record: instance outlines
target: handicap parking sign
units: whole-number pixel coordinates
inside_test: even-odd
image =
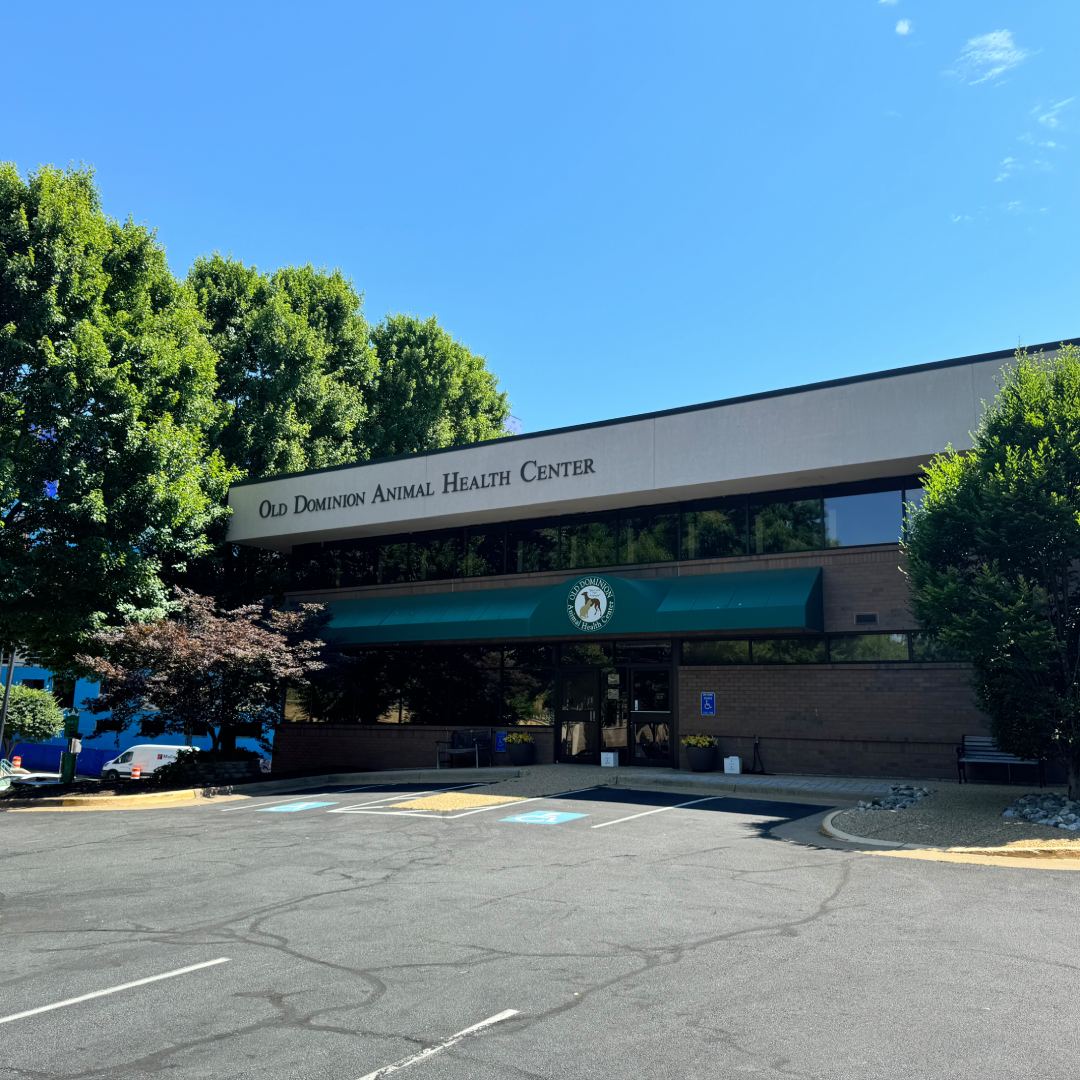
[[[700,699],[700,716],[716,716],[716,699],[715,692],[701,692]]]
[[[501,819],[502,822],[553,825],[588,816],[581,813],[559,812],[537,810]]]

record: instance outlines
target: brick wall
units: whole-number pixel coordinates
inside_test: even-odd
[[[747,769],[752,761],[754,736],[760,736],[765,769],[772,772],[920,777],[955,776],[955,748],[963,734],[988,733],[987,719],[976,708],[966,666],[957,664],[846,665],[714,667],[683,667],[679,669],[680,734],[699,731],[718,736],[722,754],[741,756]],[[700,718],[700,691],[716,692],[717,717]]]
[[[273,773],[315,775],[329,773],[382,770],[396,768],[434,768],[436,763],[436,742],[450,740],[453,728],[388,724],[366,725],[309,723],[285,723],[274,734]],[[538,763],[549,763],[553,760],[554,736],[551,728],[531,729],[536,742]],[[507,754],[494,754],[494,765],[510,765]]]

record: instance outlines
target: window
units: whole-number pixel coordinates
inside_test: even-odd
[[[30,689],[41,690],[45,690],[45,680],[41,678],[28,678],[20,680],[21,685]]]
[[[720,558],[747,554],[747,509],[744,501],[722,500],[701,504],[683,511],[682,545],[681,558],[688,559]]]
[[[754,554],[765,554],[804,550],[816,550],[824,548],[824,526],[822,500],[818,498],[783,501],[763,501],[755,503],[751,510],[752,516],[751,533]]]
[[[569,569],[610,566],[617,562],[616,542],[617,534],[617,519],[615,514],[611,513],[572,520],[562,525],[562,566]]]
[[[645,664],[659,664],[670,665],[672,657],[672,645],[670,641],[653,641],[633,640],[617,642],[615,646],[614,655],[616,663]]]
[[[129,763],[133,759],[134,751],[128,751],[122,755],[117,759],[117,763],[123,764],[124,763]]]
[[[966,658],[957,651],[942,643],[929,634],[922,632],[912,633],[912,658],[917,662],[964,662]]]
[[[555,527],[524,523],[507,526],[507,571],[511,573],[523,573],[556,570],[561,569],[559,545],[559,530]]]
[[[746,664],[750,662],[750,643],[746,640],[718,639],[714,640],[687,640],[682,642],[682,663],[688,665],[719,665]]]
[[[830,660],[835,663],[885,661],[909,661],[908,634],[876,633],[878,634],[859,634],[836,636],[830,639]]]
[[[324,563],[322,575],[315,575],[315,580],[320,580],[326,587],[344,587],[375,584],[378,580],[378,548],[376,542],[366,539],[345,540],[325,545],[318,556]]]
[[[679,513],[672,509],[654,511],[644,510],[639,512],[624,514],[621,520],[622,544],[622,562],[632,564],[672,561],[678,558]]]
[[[813,664],[827,662],[827,651],[825,639],[802,638],[779,639],[756,639],[752,641],[751,648],[752,662],[756,664]]]
[[[442,533],[421,534],[414,538],[413,547],[414,568],[417,580],[447,579],[465,576],[465,563],[462,531],[458,530],[453,532]]]
[[[840,547],[897,542],[900,536],[902,505],[902,492],[897,490],[825,498],[826,545],[830,547]]]
[[[466,544],[466,566],[465,571],[468,576],[487,576],[505,573],[505,528],[500,525],[486,527],[475,527],[468,530]]]
[[[377,576],[379,584],[387,584],[410,581],[415,579],[413,562],[412,545],[406,540],[391,540],[378,543],[377,554]]]

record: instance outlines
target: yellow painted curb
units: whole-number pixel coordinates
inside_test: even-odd
[[[206,796],[202,789],[182,789],[177,791],[113,796],[72,796],[34,800],[0,800],[0,810],[11,812],[97,811],[127,809],[157,809],[190,804],[204,798],[220,801],[231,801],[246,797],[239,795]]]
[[[1006,849],[958,850],[935,849],[887,850],[864,850],[861,854],[892,858],[901,858],[928,861],[1032,870],[1080,871],[1080,859],[1075,855],[1060,857],[1042,855],[1029,857],[1005,854]]]

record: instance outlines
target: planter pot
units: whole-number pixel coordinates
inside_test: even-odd
[[[687,746],[686,750],[688,763],[692,771],[699,772],[706,772],[715,770],[718,756],[718,747],[701,747]]]
[[[536,747],[534,743],[509,743],[507,747],[510,763],[516,766],[526,766],[531,765],[535,762],[536,754]]]

